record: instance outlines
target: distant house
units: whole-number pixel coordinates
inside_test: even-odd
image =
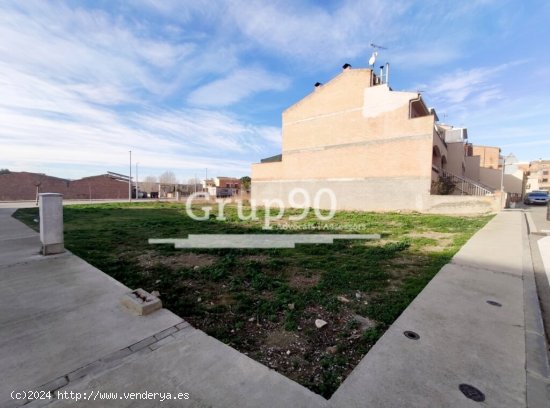
[[[529,163],[527,186],[527,191],[532,191],[539,190],[550,191],[550,160],[536,160]]]
[[[219,197],[229,197],[234,196],[239,194],[241,189],[241,183],[240,179],[236,178],[228,177],[216,177],[211,179],[206,179],[202,181],[203,191],[208,192],[210,196]]]
[[[494,190],[479,181],[480,157],[475,155],[468,142],[467,129],[441,124],[434,109],[428,108],[419,92],[400,92],[392,90],[387,82],[387,74],[376,75],[372,69],[352,69],[347,63],[340,74],[325,84],[316,83],[313,92],[282,113],[282,153],[252,165],[252,177],[251,198],[259,202],[263,200],[281,200],[288,206],[290,193],[297,188],[307,192],[312,200],[321,191],[331,190],[335,195],[337,209],[370,210],[409,210],[443,212],[459,208],[461,203],[466,203],[463,212],[493,211],[498,203],[494,196]],[[326,209],[331,205],[327,194],[322,194],[315,205]],[[445,197],[440,194],[444,183],[452,183]]]
[[[77,180],[71,180],[54,177],[39,173],[23,172],[9,172],[0,174],[0,201],[35,200],[38,193],[45,192],[63,193],[64,199],[117,199],[128,198],[128,182],[112,174],[106,174],[88,177]]]
[[[499,147],[478,145],[472,145],[472,156],[480,156],[480,167],[494,169],[500,169],[500,156],[501,150]]]

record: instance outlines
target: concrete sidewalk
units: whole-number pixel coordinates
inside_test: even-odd
[[[466,398],[459,389],[460,384],[472,385],[485,395],[484,405],[492,407],[550,407],[548,367],[544,347],[540,342],[540,313],[535,287],[523,211],[501,212],[485,227],[476,234],[436,276],[391,327],[330,400],[335,406],[356,407],[362,406],[383,407],[475,407],[478,403]],[[414,331],[420,336],[420,340],[410,340],[402,334],[407,330]],[[488,301],[499,303],[492,306]]]
[[[57,256],[44,257],[39,254],[40,244],[38,234],[11,217],[13,210],[0,209],[0,370],[2,377],[0,384],[0,407],[17,402],[10,400],[10,391],[36,389],[52,381],[63,382],[62,378],[102,357],[107,356],[158,332],[181,323],[182,319],[165,310],[147,317],[133,316],[119,306],[119,298],[130,289],[68,252]]]
[[[37,401],[28,405],[120,407],[179,406],[208,407],[475,407],[480,405],[460,392],[461,384],[471,385],[484,394],[483,407],[506,407],[549,407],[547,361],[542,359],[539,320],[524,213],[520,210],[501,213],[467,243],[449,265],[445,266],[399,318],[328,401],[183,322],[165,309],[146,318],[132,316],[118,305],[119,297],[128,289],[73,255],[67,254],[45,259],[36,254],[39,246],[36,234],[9,217],[9,212],[0,210],[0,324],[0,367],[4,380],[0,386],[0,405],[16,402],[9,400],[9,390],[34,389],[49,382],[46,388],[77,392],[97,399],[77,402],[73,400]],[[188,393],[189,399],[168,401],[124,399],[123,392],[146,392]],[[99,393],[117,392],[117,399],[105,401]],[[404,331],[412,331],[420,335],[417,340],[405,337]]]
[[[0,407],[19,406],[28,402],[9,398],[12,391],[38,390],[72,390],[130,392],[155,392],[190,393],[190,400],[165,402],[163,406],[189,406],[193,407],[228,406],[318,407],[325,403],[324,399],[305,388],[190,326],[177,316],[165,309],[144,317],[134,316],[119,304],[121,298],[129,289],[69,252],[61,255],[45,257],[38,254],[40,246],[38,234],[10,216],[14,209],[0,209],[0,361]],[[29,403],[28,407],[45,405],[115,407],[158,406],[159,400],[78,401],[73,400],[57,401],[48,399]]]

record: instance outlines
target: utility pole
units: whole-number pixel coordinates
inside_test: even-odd
[[[503,156],[503,163],[501,175],[501,189],[500,206],[502,210],[503,208],[504,190],[504,178],[506,162],[506,157]]]
[[[129,195],[128,199],[130,203],[132,199],[132,176],[132,161],[131,154],[132,156],[132,152],[130,149],[129,154],[130,159],[129,174],[128,187],[129,191]]]

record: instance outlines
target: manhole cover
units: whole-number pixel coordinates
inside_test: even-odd
[[[501,307],[502,305],[501,303],[491,300],[487,300],[486,303],[487,303],[494,306]]]
[[[418,334],[412,331],[403,331],[405,332],[403,334],[408,338],[413,340],[417,340],[421,337]]]
[[[485,401],[485,395],[480,390],[473,386],[468,384],[460,384],[459,387],[460,391],[468,398],[472,400],[477,402],[481,402]]]

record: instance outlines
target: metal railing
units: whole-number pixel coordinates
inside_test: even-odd
[[[459,176],[441,168],[434,167],[433,168],[440,176],[446,178],[452,182],[457,190],[460,191],[461,195],[468,195],[481,196],[490,195],[494,194],[494,190],[487,186],[473,180],[469,179],[465,177]]]

